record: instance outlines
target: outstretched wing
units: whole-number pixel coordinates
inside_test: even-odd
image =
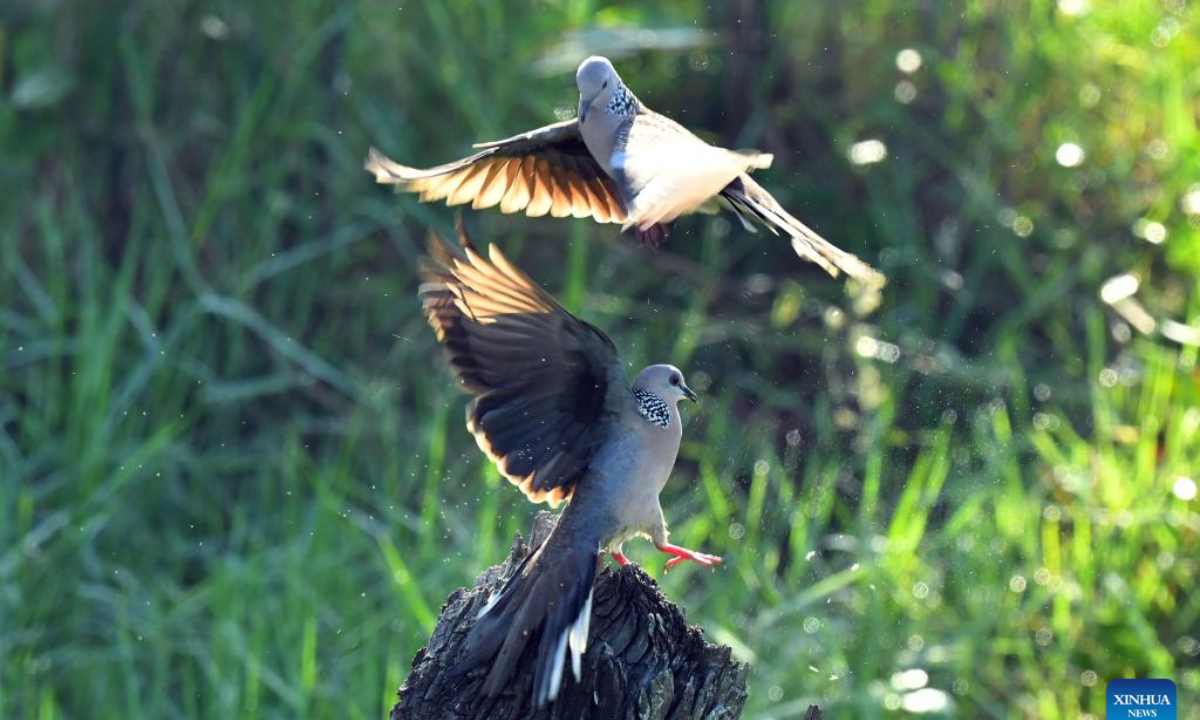
[[[478,144],[479,152],[463,159],[425,170],[407,167],[391,160],[374,148],[370,149],[365,165],[379,183],[396,185],[401,190],[418,193],[421,201],[445,200],[451,206],[469,203],[476,209],[497,206],[504,213],[524,212],[531,217],[542,216],[592,218],[601,223],[625,222],[626,210],[616,185],[592,157],[580,135],[577,121],[573,119],[551,125],[500,141]]]
[[[508,479],[518,486],[533,502],[547,501],[552,507],[569,498],[578,482],[585,476],[595,452],[607,437],[614,400],[624,388],[623,373],[613,344],[600,330],[574,317],[505,258],[493,244],[486,259],[475,251],[460,227],[463,254],[454,253],[436,237],[430,243],[431,259],[420,292],[427,318],[448,351],[449,360],[464,389],[477,397],[467,407],[467,425],[481,448]]]

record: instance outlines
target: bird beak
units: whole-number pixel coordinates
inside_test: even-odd
[[[582,99],[580,100],[578,116],[580,123],[586,122],[586,117],[591,108],[592,100]]]
[[[681,386],[681,390],[686,398],[694,402],[698,402],[698,397],[691,389],[686,386]]]

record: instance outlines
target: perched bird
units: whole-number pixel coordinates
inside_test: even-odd
[[[853,255],[838,248],[784,210],[774,198],[748,175],[750,171],[769,167],[773,156],[755,151],[733,151],[708,144],[672,120],[651,110],[629,90],[608,59],[593,55],[582,62],[575,77],[580,95],[577,117],[503,140],[474,145],[478,152],[463,159],[425,170],[403,166],[371,148],[364,167],[380,182],[419,194],[421,201],[445,200],[450,206],[471,203],[474,209],[497,206],[506,214],[524,210],[527,216],[590,217],[601,223],[614,222],[637,229],[641,238],[654,242],[668,234],[671,221],[694,211],[713,211],[721,204],[733,210],[751,232],[755,222],[790,237],[795,251],[835,276],[840,271],[876,287],[884,284],[884,276]]]
[[[628,562],[622,551],[624,541],[639,536],[649,538],[659,550],[672,556],[666,567],[690,560],[709,567],[722,563],[722,558],[670,544],[658,497],[675,463],[682,432],[677,406],[681,399],[697,400],[677,368],[663,364],[646,367],[629,386],[613,342],[595,327],[573,316],[491,245],[486,258],[474,250],[460,226],[461,255],[434,237],[420,292],[427,318],[447,351],[450,364],[472,399],[466,411],[467,427],[502,474],[521,489],[532,502],[569,503],[551,535],[529,555],[483,609],[468,634],[465,653],[454,669],[461,674],[492,660],[482,691],[492,697],[505,687],[527,643],[540,631],[532,699],[538,708],[555,699],[562,685],[567,655],[577,682],[587,644],[593,584],[601,551],[608,550],[621,565]]]

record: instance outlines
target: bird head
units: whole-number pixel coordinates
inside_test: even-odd
[[[585,122],[588,112],[593,105],[604,106],[623,83],[609,59],[601,56],[591,56],[584,60],[577,69],[576,82],[580,94],[579,115],[580,122]]]
[[[684,398],[694,402],[698,400],[697,396],[687,385],[680,370],[672,365],[664,364],[648,366],[639,375],[633,385],[633,389],[646,391],[652,393],[668,403],[676,404]]]

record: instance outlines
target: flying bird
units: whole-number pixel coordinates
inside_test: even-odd
[[[476,251],[460,227],[461,253],[434,237],[419,292],[427,316],[463,389],[472,396],[465,419],[481,450],[532,502],[568,503],[550,537],[527,557],[485,606],[469,632],[463,656],[454,669],[460,674],[491,661],[482,692],[493,697],[506,686],[524,649],[540,628],[533,690],[535,707],[554,701],[562,686],[568,655],[572,674],[578,682],[588,637],[594,579],[601,552],[607,550],[618,563],[627,564],[622,545],[633,537],[648,537],[660,551],[671,555],[667,569],[687,560],[709,567],[721,564],[722,558],[671,544],[658,496],[674,466],[682,435],[678,402],[697,399],[678,368],[663,363],[645,368],[630,386],[613,342],[597,328],[575,317],[490,245],[486,257]]]
[[[379,181],[419,195],[422,201],[445,200],[449,206],[470,203],[475,209],[497,206],[503,214],[524,211],[527,216],[590,217],[601,223],[621,223],[624,231],[634,226],[642,239],[654,242],[669,234],[670,223],[682,215],[698,211],[710,212],[722,205],[733,211],[751,232],[755,223],[790,238],[795,251],[836,277],[839,271],[873,286],[883,286],[884,276],[853,255],[836,247],[789,213],[748,174],[771,165],[773,155],[753,151],[733,151],[708,144],[676,122],[648,108],[629,90],[608,59],[596,55],[581,62],[575,78],[580,95],[577,117],[502,140],[477,144],[474,155],[425,170],[400,165],[371,147],[364,167]]]

